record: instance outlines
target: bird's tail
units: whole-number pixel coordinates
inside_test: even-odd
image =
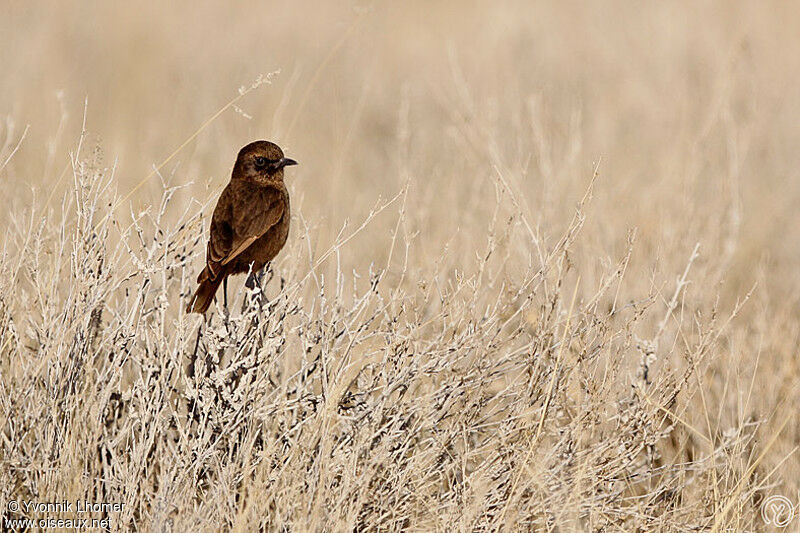
[[[216,292],[224,277],[223,275],[219,275],[214,279],[207,278],[201,281],[188,306],[186,312],[189,313],[198,313],[203,314],[207,311],[213,300]]]

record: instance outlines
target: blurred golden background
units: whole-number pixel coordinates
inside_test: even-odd
[[[745,275],[766,251],[783,277],[796,278],[798,177],[800,45],[798,7],[786,2],[677,2],[650,6],[624,2],[315,2],[297,6],[282,2],[242,2],[231,5],[107,2],[9,2],[3,7],[0,94],[3,134],[13,148],[27,125],[27,136],[2,174],[15,204],[28,205],[32,189],[64,191],[58,179],[78,141],[86,99],[86,129],[105,154],[105,165],[115,165],[119,195],[125,195],[211,116],[258,76],[278,71],[271,85],[261,86],[218,117],[161,170],[172,183],[194,183],[188,194],[206,200],[226,181],[238,147],[255,138],[275,139],[303,164],[294,185],[306,211],[338,228],[344,217],[358,215],[379,195],[395,194],[407,177],[428,195],[449,196],[492,173],[498,161],[518,181],[537,220],[551,227],[577,201],[594,164],[602,159],[595,208],[604,213],[597,221],[605,240],[623,236],[625,228],[639,227],[640,240],[665,246],[692,233],[715,232],[735,218],[736,258]],[[136,209],[156,197],[161,186],[155,177],[131,199]],[[452,213],[435,224],[447,236],[458,226],[462,213]],[[707,202],[728,204],[723,211],[710,208]]]

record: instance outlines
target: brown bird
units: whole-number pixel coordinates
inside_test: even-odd
[[[277,255],[287,240],[290,217],[289,195],[284,182],[284,167],[298,164],[294,160],[284,157],[283,151],[274,143],[262,140],[250,143],[240,150],[232,172],[231,179],[219,198],[213,214],[206,254],[206,265],[197,278],[199,285],[187,308],[187,312],[206,313],[220,284],[224,283],[224,304],[227,309],[227,277],[234,274],[249,272],[256,273]]]

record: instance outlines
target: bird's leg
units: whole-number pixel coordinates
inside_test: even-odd
[[[230,312],[228,308],[227,287],[227,276],[223,278],[223,320],[226,330],[228,330],[230,316]]]
[[[256,273],[255,281],[259,288],[258,300],[261,307],[264,307],[268,302],[268,301],[264,287],[267,284],[264,281],[266,270],[270,269],[269,264],[267,266]],[[268,277],[267,282],[268,284],[269,279]]]
[[[252,299],[251,292],[255,289],[257,285],[255,277],[255,274],[252,270],[252,265],[250,271],[249,271],[245,282],[245,286],[248,292],[242,302],[242,312],[244,312],[247,307]]]
[[[259,303],[259,306],[263,306],[266,301],[266,297],[263,282],[265,272],[264,269],[257,271],[250,271],[246,280],[245,285],[249,291],[257,291],[257,294],[254,299]]]
[[[190,362],[188,369],[189,378],[193,378],[195,375],[195,366],[197,358],[197,354],[200,342],[201,333],[205,320],[202,320],[199,326],[196,337],[195,346],[191,357]]]

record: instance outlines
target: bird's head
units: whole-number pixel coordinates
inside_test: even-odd
[[[280,147],[271,142],[262,140],[250,143],[241,149],[237,158],[232,175],[233,179],[243,179],[265,184],[272,182],[279,182],[283,180],[284,167],[298,164],[292,159],[286,158]]]

